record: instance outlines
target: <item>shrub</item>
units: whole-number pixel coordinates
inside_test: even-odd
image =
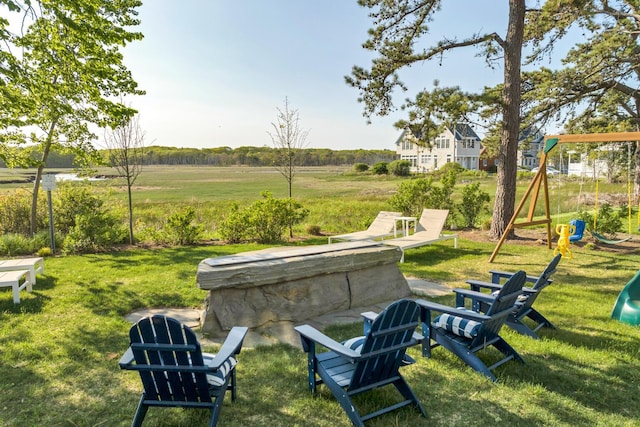
[[[441,167],[438,170],[434,171],[434,175],[439,176],[446,175],[452,172],[458,175],[463,173],[468,170],[456,162],[450,162],[446,163]]]
[[[388,172],[396,176],[409,176],[410,172],[411,162],[407,160],[396,160],[389,163],[388,168]]]
[[[7,256],[29,255],[35,251],[33,251],[31,239],[22,234],[12,233],[8,233],[0,236],[0,254]]]
[[[308,225],[306,229],[307,233],[314,236],[320,236],[322,235],[321,231],[321,227],[318,225]]]
[[[272,243],[282,241],[282,236],[289,227],[300,223],[306,218],[309,212],[298,202],[291,199],[278,199],[273,197],[271,192],[266,191],[262,193],[263,199],[257,201],[248,207],[248,221],[249,227],[255,239],[259,243]]]
[[[77,253],[101,251],[107,249],[114,244],[124,242],[127,237],[127,231],[121,221],[113,215],[101,208],[101,204],[99,209],[95,212],[79,214],[75,216],[74,225],[64,239],[63,246],[66,253]]]
[[[367,164],[363,163],[355,163],[353,166],[354,171],[357,172],[364,172],[368,171],[369,167]]]
[[[218,227],[218,232],[221,238],[229,243],[239,243],[249,239],[250,238],[247,226],[248,221],[247,212],[240,210],[238,205],[235,202],[231,207],[229,212]]]
[[[198,225],[192,223],[195,218],[196,213],[194,207],[188,206],[181,211],[173,214],[167,218],[167,222],[165,226],[165,231],[170,243],[181,245],[190,245],[196,243],[200,238],[203,231],[202,226]]]
[[[31,221],[31,203],[32,193],[23,189],[19,189],[8,194],[0,195],[0,234],[10,233],[21,234],[25,236],[30,235],[31,231],[30,223]],[[46,229],[47,225],[47,221],[46,198],[39,197],[36,213],[36,230]]]
[[[235,208],[220,225],[219,232],[222,238],[230,242],[237,242],[245,240],[254,240],[260,243],[272,243],[281,241],[284,233],[291,226],[301,223],[307,217],[309,210],[302,208],[301,204],[291,199],[278,199],[273,197],[271,192],[266,191],[260,194],[264,197],[243,209]]]
[[[444,209],[453,210],[454,206],[452,196],[455,186],[457,173],[455,168],[448,168],[441,177],[440,182],[441,186],[432,186],[430,193],[426,195],[424,206],[435,209]]]
[[[104,201],[93,194],[85,184],[69,183],[64,183],[57,187],[53,204],[53,211],[55,230],[63,235],[69,234],[76,225],[76,218],[79,216],[87,217],[103,210]]]
[[[466,227],[474,227],[481,212],[487,210],[487,208],[490,198],[489,194],[481,190],[479,183],[473,183],[465,186],[462,190],[462,201],[458,206],[458,210],[462,216]]]
[[[426,202],[427,197],[432,189],[432,178],[420,178],[418,179],[404,181],[399,185],[398,190],[391,198],[389,202],[393,209],[414,216],[419,216]]]
[[[622,222],[618,213],[615,212],[611,205],[607,203],[603,203],[598,209],[595,226],[595,230],[594,229],[594,217],[590,212],[582,211],[578,212],[578,218],[586,222],[586,228],[590,231],[596,231],[601,234],[609,236],[615,235],[622,227]]]
[[[373,165],[371,169],[374,174],[379,175],[385,175],[389,173],[388,167],[388,163],[386,162],[378,162]]]

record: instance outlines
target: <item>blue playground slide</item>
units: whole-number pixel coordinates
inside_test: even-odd
[[[640,270],[634,277],[628,282],[620,293],[613,309],[611,317],[622,322],[634,325],[640,325]]]

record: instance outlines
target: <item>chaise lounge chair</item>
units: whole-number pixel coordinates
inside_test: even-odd
[[[371,240],[393,236],[394,232],[396,218],[402,216],[402,212],[384,211],[380,211],[379,213],[367,229],[367,230],[332,236],[328,237],[328,243],[331,244],[333,240],[345,240],[350,241]]]
[[[543,327],[555,329],[554,325],[534,308],[533,305],[542,290],[552,283],[551,277],[555,272],[563,254],[557,254],[549,263],[540,276],[527,276],[526,282],[534,283],[532,287],[523,287],[523,293],[516,302],[516,308],[506,320],[506,324],[513,329],[520,333],[538,339],[537,331]],[[515,273],[501,271],[491,270],[492,278],[492,283],[485,282],[474,280],[467,281],[473,291],[481,291],[481,289],[489,289],[495,296],[502,286],[500,283],[501,279],[510,278]],[[485,312],[489,306],[486,301],[477,301],[473,309],[477,311]],[[535,326],[531,327],[524,322],[525,317],[534,322]]]
[[[419,247],[445,240],[454,239],[454,248],[457,248],[457,234],[443,234],[442,230],[445,224],[449,210],[431,209],[424,209],[416,228],[416,232],[411,235],[382,241],[383,244],[399,247],[402,251],[402,256],[400,262],[404,262],[404,253],[406,249]]]
[[[13,300],[15,304],[20,303],[20,290],[25,289],[29,292],[32,292],[32,288],[36,283],[36,273],[44,274],[44,262],[42,257],[36,257],[34,258],[21,258],[5,260],[0,260],[0,287],[12,287],[13,295]]]

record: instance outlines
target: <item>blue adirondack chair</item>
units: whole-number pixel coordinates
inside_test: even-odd
[[[538,297],[542,290],[552,283],[551,277],[555,272],[562,257],[559,253],[548,264],[540,276],[527,276],[526,282],[534,283],[532,287],[523,287],[523,294],[516,300],[516,307],[506,321],[507,325],[520,333],[538,339],[537,331],[544,327],[555,329],[555,326],[545,317],[536,310],[533,305]],[[502,286],[500,280],[512,277],[514,273],[501,271],[491,270],[492,278],[492,283],[485,282],[474,280],[466,280],[472,291],[480,291],[483,289],[489,289],[493,295],[497,294]],[[481,301],[476,299],[472,303],[472,309],[476,311],[486,312],[489,306],[488,301]],[[463,304],[464,297],[456,289],[457,297],[456,304],[459,306]],[[534,322],[534,326],[531,327],[524,322],[525,317]]]
[[[317,385],[324,383],[336,398],[355,426],[364,426],[364,422],[370,419],[408,405],[415,405],[426,418],[426,413],[417,397],[398,370],[403,364],[406,348],[419,344],[414,334],[419,322],[419,309],[416,303],[410,300],[400,300],[391,304],[366,326],[366,333],[359,351],[335,341],[308,325],[302,325],[295,328],[301,337],[303,350],[308,353],[308,382],[310,390],[315,394]],[[353,403],[351,396],[393,384],[404,400],[366,415],[361,415]],[[318,353],[316,344],[326,347],[329,351]]]
[[[210,427],[216,425],[226,391],[231,391],[232,401],[236,400],[236,356],[240,351],[248,328],[242,327],[233,327],[219,351],[216,355],[201,352],[201,347],[193,331],[173,318],[159,315],[140,319],[130,330],[130,346],[119,362],[120,368],[139,372],[144,389],[136,411],[132,426],[141,426],[149,406],[205,408],[211,410]]]
[[[489,377],[493,381],[497,381],[492,370],[510,360],[524,361],[521,357],[498,333],[513,310],[518,296],[522,295],[522,288],[526,278],[526,272],[519,271],[508,280],[497,295],[493,296],[483,293],[467,290],[465,295],[489,302],[489,307],[485,314],[460,307],[452,307],[430,301],[416,300],[421,309],[422,330],[424,337],[422,348],[423,357],[431,357],[431,350],[436,347],[441,346],[452,352],[473,369]],[[503,353],[505,357],[488,367],[476,353],[491,346]],[[432,312],[442,313],[432,320]]]

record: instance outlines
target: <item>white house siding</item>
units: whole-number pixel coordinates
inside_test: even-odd
[[[423,147],[411,141],[412,137],[405,129],[396,143],[396,151],[400,160],[407,160],[411,162],[411,172],[427,172],[439,169],[445,164],[455,161],[467,169],[478,169],[478,163],[481,145],[479,138],[467,138],[454,142],[454,135],[450,130],[446,130],[434,140],[431,147]]]

